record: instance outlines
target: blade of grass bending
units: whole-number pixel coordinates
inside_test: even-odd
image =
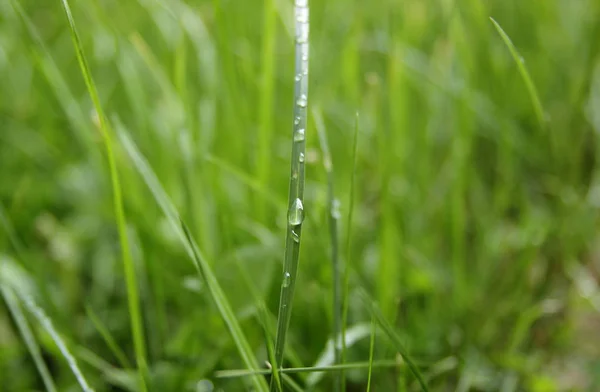
[[[380,361],[375,361],[371,364],[368,362],[361,362],[337,365],[293,368],[285,368],[279,369],[279,372],[283,374],[309,373],[320,372],[340,372],[345,370],[360,369],[368,369],[369,365],[375,368],[387,368],[398,367],[399,363],[394,360],[382,360]],[[245,377],[259,374],[262,375],[268,375],[272,373],[272,370],[268,369],[262,369],[257,371],[239,370],[226,370],[218,371],[214,374],[216,378],[226,378]]]
[[[122,193],[115,156],[113,152],[111,130],[102,108],[96,86],[86,59],[71,11],[68,0],[61,0],[68,21],[72,39],[81,72],[98,117],[100,130],[105,144],[108,161],[113,192],[113,203],[121,248],[126,284],[131,327],[138,372],[140,392],[147,391],[146,380],[149,374],[146,356],[146,351],[143,324],[140,308],[140,301],[138,293],[138,288],[133,261],[127,236],[127,226],[123,203]]]
[[[269,361],[268,365],[272,371],[272,375],[275,380],[276,386],[278,392],[283,392],[281,381],[282,374],[278,371],[277,365],[277,361],[275,359],[275,354],[274,347],[272,339],[272,333],[269,327],[266,305],[261,301],[258,305],[258,312],[259,320],[263,328],[264,335]],[[240,270],[244,268],[240,266]],[[253,295],[257,294],[253,291]]]
[[[361,289],[360,291],[361,297],[363,301],[374,318],[391,341],[398,352],[407,364],[410,370],[417,379],[423,391],[428,392],[428,387],[416,364],[408,354],[408,352],[402,343],[399,337],[394,330],[391,324],[386,320],[381,311],[371,299],[365,291]]]
[[[15,290],[14,293],[39,323],[44,330],[49,334],[68,364],[77,381],[84,392],[93,392],[93,389],[90,387],[78,366],[77,362],[73,354],[69,350],[66,344],[58,332],[54,327],[51,320],[39,306],[28,296]]]
[[[115,122],[118,126],[118,134],[127,153],[133,162],[136,169],[142,177],[154,198],[170,223],[172,228],[186,251],[201,278],[205,281],[211,295],[235,343],[241,358],[246,366],[251,370],[259,369],[253,352],[231,307],[228,300],[210,266],[197,246],[168,196],[147,162],[135,145],[120,122],[116,120]],[[268,389],[266,382],[262,377],[254,377],[253,382],[257,391],[264,391]]]
[[[357,111],[355,118],[355,123],[353,139],[352,167],[351,174],[348,211],[346,234],[346,247],[345,252],[346,256],[345,260],[343,284],[342,309],[342,321],[341,325],[342,341],[341,362],[346,363],[346,334],[348,315],[349,282],[350,272],[351,248],[352,238],[351,234],[353,218],[355,198],[355,187],[358,145],[359,115]],[[346,391],[345,373],[343,370],[341,374],[342,386],[342,391]]]
[[[369,359],[369,363],[367,383],[367,392],[370,392],[371,383],[372,377],[373,365],[374,351],[375,335],[376,333],[375,322],[374,318],[372,318],[371,323],[371,334],[370,338]]]
[[[37,370],[42,380],[45,387],[48,392],[55,392],[57,390],[51,375],[42,357],[40,348],[36,341],[32,332],[14,294],[7,288],[3,286],[0,286],[0,290],[10,312],[21,335],[26,346],[32,357]]]
[[[519,53],[510,38],[498,23],[490,16],[491,21],[507,47],[509,50],[514,60],[518,67],[519,72],[526,86],[529,95],[532,102],[537,119],[541,128],[545,129],[546,118],[544,110],[536,88],[526,66],[523,58]]]
[[[280,368],[282,365],[285,343],[290,320],[298,267],[302,223],[304,218],[303,204],[304,184],[305,131],[307,124],[308,75],[309,61],[309,13],[308,0],[295,0],[296,30],[294,108],[293,133],[288,208],[288,219],[282,281],[279,306],[275,350],[275,358]],[[275,383],[271,382],[270,390],[275,392]]]
[[[113,354],[123,368],[132,368],[131,364],[123,351],[116,342],[108,329],[102,322],[90,306],[86,305],[85,310],[88,317],[96,329],[100,334],[109,348],[113,353]]]
[[[327,195],[331,257],[332,269],[332,276],[333,298],[332,302],[333,310],[334,363],[335,364],[341,364],[341,345],[340,340],[344,338],[341,336],[342,328],[342,300],[341,285],[342,273],[339,258],[338,227],[338,223],[340,215],[339,208],[339,201],[335,199],[333,166],[323,119],[320,111],[316,107],[313,111],[314,118],[323,156],[323,163],[327,178]],[[334,391],[342,391],[342,384],[340,374],[336,373],[334,376]]]

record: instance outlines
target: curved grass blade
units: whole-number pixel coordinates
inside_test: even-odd
[[[7,305],[9,311],[12,315],[14,320],[26,346],[32,357],[35,365],[46,389],[49,392],[56,392],[57,390],[51,375],[41,355],[41,351],[37,343],[17,300],[11,290],[4,286],[0,286],[0,291]]]
[[[176,209],[146,160],[141,154],[121,124],[116,121],[119,136],[128,155],[133,162],[136,169],[143,179],[157,203],[169,221],[172,229],[179,239],[201,278],[205,281],[212,297],[215,302],[223,320],[227,326],[245,365],[251,370],[259,369],[253,352],[233,311],[229,302],[208,262],[198,248],[187,227],[180,217]],[[268,389],[266,382],[263,377],[254,377],[253,382],[257,391],[264,391]]]
[[[84,392],[93,392],[93,389],[90,387],[78,366],[77,362],[73,354],[69,350],[66,344],[60,335],[54,327],[51,320],[39,306],[28,296],[16,291],[14,292],[27,309],[35,318],[41,326],[50,336],[67,362],[78,383]]]
[[[416,364],[408,354],[408,352],[402,343],[399,336],[396,333],[390,323],[386,320],[381,311],[371,299],[365,291],[361,289],[360,291],[361,297],[371,314],[388,337],[393,344],[395,348],[407,364],[410,370],[417,379],[423,391],[428,392],[428,387]]]
[[[126,282],[128,302],[135,354],[138,369],[139,387],[142,392],[147,390],[146,381],[148,370],[144,333],[135,270],[127,236],[127,226],[123,203],[122,193],[115,156],[112,147],[111,130],[103,111],[95,84],[83,50],[69,4],[67,0],[61,0],[68,21],[72,38],[81,72],[98,117],[100,131],[103,137],[107,155],[113,192],[114,209],[121,247],[122,257]]]
[[[371,324],[370,348],[369,351],[369,366],[368,370],[367,387],[367,392],[371,392],[370,391],[372,376],[373,366],[374,350],[375,336],[376,332],[375,323],[374,319],[372,319]]]
[[[538,92],[528,71],[523,58],[519,53],[510,38],[498,23],[491,17],[489,18],[506,45],[518,67],[519,72],[526,86],[529,95],[532,101],[537,119],[541,128],[545,130],[546,117]]]
[[[302,224],[304,217],[303,205],[304,189],[304,165],[305,143],[305,131],[307,124],[308,76],[309,60],[309,13],[308,0],[295,0],[296,26],[294,113],[291,164],[288,207],[288,220],[283,270],[279,306],[275,350],[275,358],[280,368],[283,361],[285,344],[290,321],[298,267]],[[274,382],[271,382],[270,391],[274,392],[276,387]]]

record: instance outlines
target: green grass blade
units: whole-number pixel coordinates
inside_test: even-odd
[[[100,334],[111,351],[112,351],[119,363],[123,368],[132,368],[131,364],[123,351],[119,346],[116,341],[113,337],[110,332],[90,306],[86,306],[85,310],[88,317],[96,329]]]
[[[298,267],[302,223],[304,218],[303,204],[304,190],[304,175],[305,131],[307,124],[308,77],[309,65],[309,9],[307,0],[296,0],[295,7],[296,25],[295,78],[294,103],[294,114],[293,127],[290,182],[289,186],[288,219],[285,253],[279,307],[275,349],[275,358],[281,368],[284,355],[285,344],[290,321]],[[275,385],[272,381],[270,390],[275,392]]]
[[[250,345],[247,340],[226,296],[218,282],[210,265],[203,256],[162,186],[150,167],[122,126],[121,125],[119,134],[124,148],[158,204],[169,221],[172,229],[175,233],[192,261],[201,278],[205,281],[212,297],[215,302],[220,313],[229,330],[241,357],[247,367],[252,370],[258,369],[258,365]],[[257,391],[266,391],[268,388],[265,380],[260,377],[253,377],[253,383]]]
[[[369,352],[369,363],[367,383],[367,392],[370,392],[371,386],[372,375],[373,367],[374,349],[375,337],[376,331],[374,318],[373,320],[372,318],[371,325],[370,345]]]
[[[39,323],[44,330],[49,334],[68,364],[77,381],[84,392],[93,392],[93,389],[89,385],[78,366],[77,362],[73,354],[69,350],[66,344],[58,332],[54,327],[52,322],[42,309],[28,296],[16,291],[14,292],[20,300]]]
[[[6,286],[0,286],[0,291],[14,320],[26,346],[32,357],[35,365],[46,389],[49,392],[53,392],[57,391],[56,387],[47,366],[42,357],[40,349],[31,330],[14,294]]]
[[[361,290],[361,296],[363,301],[374,318],[393,344],[398,353],[399,353],[407,364],[410,370],[417,379],[423,391],[428,392],[428,389],[427,385],[416,364],[408,354],[407,350],[402,343],[400,338],[396,333],[390,323],[386,320],[381,311],[364,290]]]
[[[339,206],[339,201],[335,198],[333,165],[326,134],[324,122],[320,110],[314,109],[313,113],[323,156],[323,163],[327,178],[327,196],[329,228],[330,244],[331,253],[333,298],[332,302],[333,310],[333,320],[334,354],[334,364],[340,364],[341,360],[342,320],[342,269],[339,258],[338,222],[340,217]],[[342,384],[340,374],[336,372],[334,382],[334,391],[342,391]]]
[[[141,391],[147,391],[146,381],[148,370],[143,324],[140,308],[140,303],[134,265],[127,236],[127,226],[124,209],[122,193],[115,156],[113,152],[111,131],[101,105],[99,96],[85,56],[68,1],[62,0],[62,4],[68,21],[71,34],[81,72],[84,78],[87,89],[98,116],[100,128],[104,142],[108,161],[113,192],[113,198],[115,214],[121,247],[122,257],[125,275],[131,326],[139,379],[139,386]]]
[[[277,362],[275,359],[275,353],[271,333],[268,322],[267,311],[265,306],[262,302],[258,308],[260,321],[263,328],[266,346],[267,346],[268,357],[270,362],[269,365],[272,370],[272,376],[275,380],[276,386],[278,392],[283,392],[281,381],[282,374],[278,371]]]
[[[349,196],[347,224],[346,230],[345,263],[343,274],[342,315],[341,329],[342,337],[341,363],[346,363],[346,331],[348,316],[349,290],[349,286],[351,259],[352,229],[355,199],[355,187],[357,167],[358,140],[359,122],[359,115],[357,111],[355,118],[355,124],[353,136],[353,145],[351,175]],[[341,375],[342,385],[342,391],[345,391],[345,372],[342,371]]]
[[[490,16],[491,21],[507,47],[509,50],[518,68],[520,74],[526,86],[529,95],[532,102],[537,119],[541,128],[545,130],[546,118],[545,113],[538,93],[522,56],[521,56],[510,38],[498,23]]]

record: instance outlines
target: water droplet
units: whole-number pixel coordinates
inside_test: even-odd
[[[296,142],[300,142],[305,140],[305,130],[302,128],[296,131],[294,135],[294,141]]]
[[[297,28],[296,33],[297,31],[296,39],[297,43],[302,44],[306,43],[308,42],[309,32],[309,27],[308,23],[299,23],[296,28]]]
[[[308,0],[296,0],[295,5],[298,7],[306,7],[308,3]]]
[[[300,152],[299,157],[299,162],[302,163],[305,161],[305,157],[304,153]]]
[[[294,124],[297,125],[301,124],[300,123],[300,117],[296,117],[294,120]]]
[[[341,214],[340,210],[341,204],[339,200],[338,199],[334,199],[332,205],[331,212],[331,216],[335,219],[339,219],[341,218]]]
[[[302,53],[301,60],[305,62],[308,61],[308,54],[304,53],[303,55]]]
[[[300,241],[299,235],[293,230],[291,231],[292,239],[295,241],[293,242],[299,243]]]
[[[302,223],[304,218],[303,205],[302,201],[297,197],[292,204],[289,211],[288,218],[288,223],[292,226],[298,226]]]
[[[291,276],[289,272],[285,272],[284,275],[283,280],[283,284],[282,282],[283,287],[289,287],[289,286],[291,282]]]
[[[301,80],[303,75],[299,73],[299,75],[298,73],[295,77],[295,81],[298,82]]]
[[[308,23],[309,19],[309,12],[308,8],[304,7],[303,7],[296,9],[296,19],[298,23]]]
[[[297,101],[298,102],[296,102],[299,107],[304,108],[307,106],[307,98],[305,94],[301,94]]]

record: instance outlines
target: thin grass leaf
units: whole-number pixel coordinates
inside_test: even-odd
[[[374,318],[393,344],[398,353],[399,353],[407,364],[410,370],[417,379],[423,391],[427,392],[428,389],[427,385],[416,364],[408,354],[408,352],[402,343],[400,338],[396,333],[390,323],[386,320],[381,311],[371,299],[365,291],[361,289],[360,291],[361,297],[363,301]]]
[[[113,353],[113,354],[123,368],[132,368],[131,364],[123,351],[119,346],[114,338],[108,329],[92,309],[91,307],[86,305],[85,310],[88,317],[96,329],[100,334],[109,348]]]
[[[272,375],[275,380],[276,386],[278,392],[283,392],[281,381],[281,375],[277,367],[277,362],[275,359],[275,352],[270,329],[269,328],[266,305],[260,302],[258,312],[261,325],[262,325],[265,339],[265,343],[267,347],[268,356],[270,363],[268,364],[272,371]]]
[[[14,294],[6,286],[0,286],[0,291],[14,320],[26,346],[32,357],[37,370],[47,391],[50,392],[56,392],[57,390],[49,370],[42,357],[40,348],[31,330]]]
[[[210,266],[198,248],[185,225],[156,176],[145,159],[139,151],[121,123],[117,119],[118,129],[118,134],[127,153],[133,162],[136,169],[141,176],[171,225],[172,229],[179,239],[201,278],[205,281],[211,295],[217,306],[222,318],[227,326],[245,365],[252,370],[258,369],[258,365],[253,352],[234,313],[228,300]],[[268,388],[266,382],[262,377],[254,377],[253,382],[256,390],[265,392]]]
[[[292,377],[287,374],[282,374],[282,378],[285,383],[292,391],[297,392],[304,392],[304,390]]]
[[[327,198],[330,242],[332,271],[332,294],[333,318],[334,354],[334,364],[341,364],[341,345],[340,341],[342,338],[342,300],[342,269],[339,258],[338,222],[340,217],[340,211],[339,201],[335,198],[333,165],[326,134],[324,122],[320,111],[316,107],[313,111],[314,118],[323,156],[323,164],[327,177]],[[343,386],[340,375],[336,372],[334,382],[334,391],[341,391]]]
[[[351,258],[352,228],[354,210],[355,196],[355,188],[357,165],[358,140],[359,122],[359,115],[357,111],[355,118],[355,123],[353,139],[352,165],[351,172],[349,199],[346,233],[346,238],[345,261],[343,283],[342,306],[342,315],[341,330],[342,338],[341,363],[346,363],[346,329],[348,317],[349,289]],[[345,372],[341,371],[341,375],[342,391],[346,391]]]
[[[62,4],[68,21],[73,43],[82,75],[85,81],[86,86],[99,120],[99,127],[105,144],[113,192],[114,209],[121,247],[126,283],[131,328],[138,371],[140,391],[147,391],[146,380],[149,374],[148,369],[143,324],[140,308],[140,301],[138,293],[138,286],[127,233],[127,224],[124,210],[122,193],[115,156],[113,152],[111,130],[103,111],[98,92],[85,56],[68,1],[62,0]]]
[[[75,358],[60,335],[54,327],[52,322],[48,316],[45,313],[28,295],[16,291],[14,292],[30,313],[34,316],[41,326],[50,336],[65,359],[81,388],[86,392],[93,392],[93,389],[89,385],[78,366],[77,362]]]
[[[374,319],[372,317],[371,326],[370,344],[369,353],[369,363],[367,383],[367,392],[370,392],[372,376],[373,366],[374,351],[375,337],[376,332],[375,323]]]
[[[308,82],[309,60],[309,13],[308,0],[296,0],[295,6],[296,26],[294,110],[291,163],[288,208],[288,219],[282,281],[279,305],[278,320],[275,349],[275,358],[281,368],[283,360],[286,339],[290,321],[298,267],[302,224],[304,217],[303,199],[304,195],[304,177],[305,131],[307,124]],[[270,388],[271,392],[275,391],[276,387],[272,379]]]
[[[345,370],[360,369],[368,369],[369,365],[375,368],[390,368],[399,367],[400,365],[396,360],[381,360],[379,361],[375,361],[370,365],[368,361],[363,362],[326,366],[303,367],[293,368],[282,368],[278,371],[283,374],[309,373],[322,372],[340,372]],[[255,375],[268,375],[272,373],[272,369],[263,369],[255,371],[250,371],[243,369],[236,369],[234,370],[223,370],[215,372],[214,374],[216,378],[228,378],[245,377]]]
[[[546,124],[546,117],[539,95],[524,61],[523,57],[521,56],[510,38],[498,23],[491,17],[489,18],[506,45],[518,67],[519,72],[526,86],[529,95],[532,102],[537,119],[541,128],[545,130]]]

